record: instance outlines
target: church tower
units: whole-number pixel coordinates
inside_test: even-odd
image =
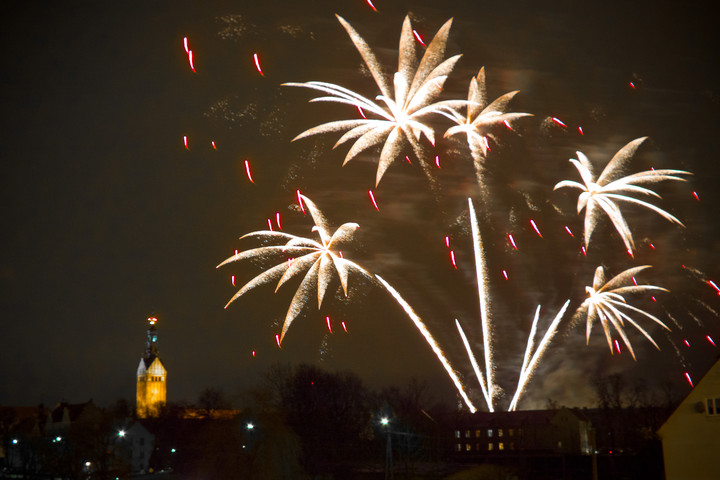
[[[136,411],[138,418],[153,417],[159,415],[160,409],[166,404],[167,392],[167,372],[158,355],[157,318],[151,316],[148,320],[147,336],[145,353],[141,359],[137,371]]]

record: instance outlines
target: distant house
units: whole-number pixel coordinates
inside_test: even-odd
[[[155,435],[151,434],[140,422],[133,422],[129,425],[118,428],[117,436],[114,437],[113,448],[116,459],[120,464],[129,464],[133,475],[140,474],[144,474],[149,472],[150,459],[155,446]]]
[[[588,455],[594,452],[594,437],[591,423],[581,411],[564,407],[557,410],[545,410],[502,412],[477,412],[462,419],[457,425],[454,433],[456,454],[461,458],[466,458],[526,454],[547,454]]]
[[[666,480],[715,480],[720,479],[720,411],[720,359],[705,375],[660,428],[658,433],[662,440]]]

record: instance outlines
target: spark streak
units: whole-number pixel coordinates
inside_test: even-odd
[[[572,237],[574,237],[574,235],[568,226],[565,226],[564,228],[567,233]]]
[[[326,316],[326,324],[329,332],[332,333],[331,321],[329,316]]]
[[[378,280],[387,290],[400,305],[413,322],[425,339],[445,369],[471,413],[473,413],[477,410],[468,396],[463,387],[462,383],[456,373],[453,369],[442,351],[421,319],[413,310],[394,288],[378,275],[374,275]]]
[[[566,310],[570,303],[568,299],[550,324],[537,348],[530,358],[530,353],[534,344],[533,340],[537,329],[537,323],[541,307],[542,306],[538,305],[530,332],[526,349],[525,356],[521,370],[517,388],[508,410],[509,411],[515,410],[518,402],[529,380],[533,375],[536,367],[543,355],[547,347],[554,337],[557,332],[557,328]]]
[[[537,226],[535,221],[531,219],[530,222],[531,225],[539,237],[540,236],[542,239],[542,235]]]
[[[245,162],[244,163],[246,172],[248,179],[252,182],[250,183],[254,183],[254,181],[251,174],[249,162],[247,159],[243,161]]]
[[[488,292],[487,294],[488,283],[484,251],[475,210],[471,198],[468,198],[469,210],[472,230],[478,292],[481,321],[483,335],[486,375],[488,394],[487,400],[489,409],[493,407],[493,401],[495,393],[495,388],[493,374],[494,364],[492,348],[493,342],[491,336],[491,324],[488,312]]]
[[[186,149],[189,149],[187,136],[183,136],[183,140],[184,146]]]
[[[259,75],[264,76],[264,74],[261,68],[259,61],[258,55],[257,53],[253,53],[254,64],[255,64],[257,71],[261,74]]]
[[[279,230],[282,230],[281,223],[281,217],[280,212],[276,212],[275,217],[276,223]]]
[[[712,338],[708,335],[707,334],[706,338],[713,346],[717,346],[716,345]]]
[[[457,263],[456,265],[455,255],[454,251],[451,250],[450,252],[450,256],[451,262],[454,268],[457,269]]]
[[[426,47],[426,45],[421,37],[418,32],[414,29],[412,30],[413,34],[419,43],[425,47]]]
[[[518,250],[518,248],[512,235],[513,234],[508,234],[508,238],[512,246],[515,250]]]
[[[374,207],[378,212],[379,210],[379,209],[373,193],[372,190],[368,190],[368,194],[371,200]]]
[[[694,385],[690,376],[688,372],[684,372],[684,375],[686,379],[690,385],[690,386],[694,388]]]
[[[377,12],[377,9],[373,4],[371,0],[366,0],[367,4],[373,9],[373,11]]]
[[[194,65],[193,56],[193,52],[194,51],[190,50],[188,52],[188,59],[191,69],[195,74],[196,72]]]
[[[563,127],[567,127],[567,125],[559,119],[556,117],[552,117],[552,121],[559,125]]]
[[[342,328],[347,334],[347,329],[346,324],[343,320],[341,323]]]
[[[303,204],[301,191],[298,189],[297,191],[296,189],[296,194],[298,203],[303,214],[306,214],[306,212]]]

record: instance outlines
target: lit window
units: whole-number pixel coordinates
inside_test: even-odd
[[[512,437],[514,434],[514,429],[510,428],[509,430],[508,428],[508,435]]]
[[[476,439],[477,437],[478,439],[481,435],[481,430],[479,429],[478,428],[475,432]]]
[[[504,450],[504,443],[500,442],[498,445],[498,450]]]
[[[469,443],[468,442],[465,446],[466,451],[469,452],[472,450],[472,445]]]
[[[488,435],[488,437],[492,437],[493,435],[493,431],[492,429],[488,429],[487,433]]]
[[[489,443],[488,446],[488,451],[493,451],[494,447],[494,444],[493,443]]]
[[[460,432],[461,431],[457,430],[455,432],[455,438],[459,439],[461,436]]]
[[[466,430],[465,433],[465,438],[470,438],[471,434],[470,430]]]
[[[456,444],[456,448],[457,452],[461,452],[462,450],[462,444]]]
[[[503,437],[503,429],[498,429],[498,437]]]

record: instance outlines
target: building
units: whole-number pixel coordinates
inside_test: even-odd
[[[594,452],[594,436],[591,423],[580,410],[564,408],[556,410],[545,410],[502,412],[477,412],[461,420],[456,427],[454,434],[456,454],[463,458],[526,454],[545,454],[588,455]]]
[[[155,417],[159,415],[160,409],[166,404],[167,396],[167,371],[158,355],[158,349],[157,318],[151,317],[148,321],[146,348],[143,356],[140,361],[137,371],[136,406],[137,418]]]
[[[660,428],[658,433],[662,440],[663,453],[666,477],[667,480],[687,479],[698,480],[715,480],[720,478],[720,462],[716,456],[720,453],[720,360],[718,360]]]

